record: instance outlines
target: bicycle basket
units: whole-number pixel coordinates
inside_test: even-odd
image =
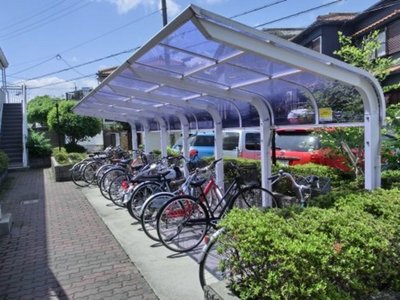
[[[311,190],[313,194],[313,195],[317,195],[326,194],[330,192],[331,191],[330,178],[324,177],[319,177],[319,179],[311,183]]]

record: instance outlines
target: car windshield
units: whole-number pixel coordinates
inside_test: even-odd
[[[200,135],[196,135],[189,138],[189,145],[192,146],[214,146],[214,136]]]
[[[301,132],[284,132],[276,134],[276,148],[279,149],[294,151],[306,152],[318,149],[319,147],[319,143],[318,138],[308,133]]]

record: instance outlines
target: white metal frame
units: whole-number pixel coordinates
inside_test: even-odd
[[[268,178],[271,172],[271,161],[269,155],[271,126],[274,126],[274,115],[268,100],[256,93],[240,90],[240,88],[268,80],[284,80],[284,77],[298,72],[307,72],[352,86],[358,90],[364,102],[365,152],[365,188],[371,190],[380,186],[380,129],[385,119],[385,104],[382,90],[375,78],[366,71],[356,68],[337,60],[269,34],[246,26],[237,22],[217,15],[192,5],[135,53],[100,85],[86,97],[75,108],[75,112],[89,114],[88,107],[98,108],[102,107],[105,115],[117,118],[125,110],[126,117],[130,120],[139,120],[145,126],[145,133],[149,130],[148,121],[157,119],[160,125],[162,137],[166,135],[166,125],[163,115],[175,114],[180,120],[184,138],[183,148],[186,155],[189,147],[185,142],[188,135],[188,118],[193,108],[207,111],[212,117],[215,133],[215,158],[222,158],[222,120],[215,105],[201,99],[206,95],[232,102],[245,102],[255,106],[260,118],[262,173],[262,185],[268,187]],[[143,70],[138,62],[141,57],[188,21],[192,21],[199,31],[208,39],[238,49],[234,53],[219,60],[202,57],[210,60],[211,63],[182,74],[170,71],[170,76],[165,76],[156,66],[152,66],[154,71]],[[220,88],[203,83],[187,80],[192,76],[216,65],[229,64],[230,60],[245,53],[256,54],[260,57],[287,65],[295,69],[287,74],[277,74]],[[113,80],[126,70],[132,72],[133,80],[139,79],[151,83],[155,86],[143,92],[131,87],[124,87],[114,84]],[[193,96],[179,99],[175,97],[155,95],[154,90],[166,86],[193,92]],[[108,86],[118,97],[127,96],[126,101],[114,100],[110,97],[100,97],[103,86]],[[141,106],[129,101],[129,97],[136,97],[141,100],[155,101],[161,105]],[[222,163],[217,168],[218,183],[222,185],[223,175]],[[315,126],[319,126],[318,109],[315,99],[311,97],[313,107],[316,112],[316,122]],[[177,49],[169,45],[162,44],[163,47],[191,54],[192,52],[186,49]],[[166,147],[165,138],[161,137],[162,147]],[[194,54],[201,58],[201,54]],[[328,124],[334,126],[338,124]]]

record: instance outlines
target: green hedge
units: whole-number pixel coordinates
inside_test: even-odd
[[[325,209],[313,207],[305,209],[302,213],[293,215],[289,218],[283,217],[277,209],[264,212],[256,210],[240,211],[234,209],[221,223],[227,233],[223,239],[223,245],[230,259],[224,264],[232,270],[231,287],[242,299],[363,299],[380,291],[400,291],[400,224],[398,220],[400,213],[400,190],[394,189],[362,193],[358,195],[353,194],[339,198],[333,208]]]
[[[27,146],[30,157],[36,158],[49,157],[51,156],[52,150],[51,146],[50,139],[46,138],[44,133],[43,132],[41,133],[30,130],[29,132],[26,146]]]
[[[0,150],[0,172],[8,168],[9,159],[7,155],[4,151]]]

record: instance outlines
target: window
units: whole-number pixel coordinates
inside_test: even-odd
[[[379,33],[377,38],[380,44],[380,46],[376,51],[376,57],[380,57],[386,55],[386,30],[384,30]]]
[[[234,150],[238,147],[239,143],[239,133],[237,132],[226,132],[228,133],[224,133],[223,142],[223,150]]]
[[[388,25],[387,30],[386,36],[387,40],[387,54],[393,54],[397,52],[400,52],[400,20],[398,20]]]
[[[245,139],[245,148],[248,150],[259,150],[261,149],[260,144],[260,133],[247,133]]]
[[[319,37],[318,37],[310,42],[310,43],[306,45],[306,47],[311,49],[317,52],[321,53],[321,50],[322,46],[321,48],[322,40],[320,35]]]

